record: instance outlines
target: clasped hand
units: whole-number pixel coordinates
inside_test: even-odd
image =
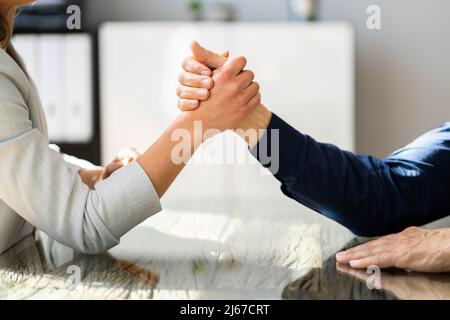
[[[252,71],[244,70],[247,62],[245,57],[240,56],[228,59],[227,51],[221,55],[211,52],[200,46],[196,41],[190,45],[193,55],[182,62],[183,71],[179,78],[180,85],[177,90],[177,94],[180,98],[178,106],[182,111],[190,111],[196,120],[202,121],[205,128],[210,129],[224,130],[240,128],[240,122],[248,116],[261,102],[260,87],[258,83],[254,81],[255,76]]]

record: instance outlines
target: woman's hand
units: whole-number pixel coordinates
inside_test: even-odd
[[[394,267],[411,271],[424,272],[450,272],[450,228],[433,230],[415,227],[411,227],[399,233],[386,236],[353,248],[337,254],[336,257],[338,263],[342,263],[349,264],[352,268],[363,269],[373,266],[377,266],[383,268]]]
[[[126,165],[136,160],[141,154],[134,148],[125,148],[120,151],[118,155],[114,158],[112,162],[105,167],[97,167],[88,168],[80,170],[79,174],[83,182],[91,189],[95,189],[95,184],[104,179],[108,178],[112,173]]]
[[[114,158],[112,162],[105,167],[103,172],[102,179],[105,179],[109,177],[112,173],[126,165],[129,164],[134,161],[141,155],[135,148],[129,147],[121,150],[118,155]]]
[[[180,85],[177,90],[177,95],[180,97],[178,106],[181,111],[191,111],[197,109],[199,106],[201,101],[207,100],[210,95],[210,90],[214,87],[214,82],[212,78],[213,71],[223,66],[227,60],[229,53],[225,52],[220,55],[210,51],[202,47],[195,41],[191,43],[191,49],[193,56],[187,57],[182,63],[183,72],[179,75],[179,81]]]
[[[195,57],[187,58],[183,63],[183,67],[186,71],[181,74],[179,78],[181,85],[176,92],[180,98],[179,107],[182,111],[191,111],[196,110],[193,113],[198,120],[202,120],[206,125],[206,129],[216,129],[220,131],[237,128],[239,122],[246,117],[261,103],[260,88],[258,83],[254,82],[254,76],[253,72],[247,70],[243,71],[247,62],[244,57],[239,57],[228,59],[226,58],[227,54],[219,55],[213,53],[201,47],[198,43],[194,42],[191,48]],[[213,72],[204,64],[200,61],[208,61],[209,65],[213,65]],[[198,108],[200,99],[202,102],[202,108]]]

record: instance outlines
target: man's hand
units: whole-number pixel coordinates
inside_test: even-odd
[[[215,129],[219,131],[223,131],[227,129],[235,129],[241,121],[249,115],[256,107],[260,105],[261,99],[259,91],[259,84],[254,81],[254,74],[250,71],[243,71],[247,62],[243,56],[228,59],[223,56],[214,54],[203,48],[194,42],[192,46],[193,53],[202,61],[208,60],[209,65],[216,67],[223,63],[223,65],[213,71],[211,78],[207,77],[211,82],[209,85],[210,91],[204,88],[195,88],[182,86],[176,91],[181,98],[180,103],[180,108],[185,111],[191,111],[190,116],[193,120],[202,121],[204,129]],[[188,74],[184,73],[180,78],[180,80],[190,79],[191,83],[195,83],[199,84],[205,80],[202,75]],[[195,103],[189,103],[190,108],[182,108],[189,99],[196,99],[200,95],[203,100],[201,108],[194,108]],[[199,68],[205,68],[197,62],[190,61],[183,64],[190,67],[193,72],[195,67],[197,72],[201,72]],[[194,80],[196,76],[199,80]]]
[[[347,264],[356,269],[365,269],[373,265],[384,268],[394,267],[411,271],[424,272],[450,272],[450,228],[444,229],[431,230],[422,228],[412,227],[399,233],[386,236],[350,249],[336,255],[337,262]]]
[[[178,106],[181,111],[190,111],[197,110],[202,102],[202,109],[208,102],[210,97],[216,92],[220,93],[223,88],[217,88],[216,78],[228,61],[228,52],[217,54],[206,49],[200,46],[196,41],[191,44],[193,56],[189,57],[184,60],[182,65],[184,70],[179,77],[180,84],[177,93],[180,98]],[[256,95],[245,108],[241,108],[235,115],[233,126],[226,129],[240,129],[235,132],[239,135],[252,147],[258,142],[264,133],[273,114],[266,107],[261,104],[261,96],[258,91]],[[253,82],[254,76],[252,71],[247,70],[240,72],[239,77],[250,82],[249,89],[255,90],[259,88],[259,84]],[[229,109],[230,105],[229,101],[224,100],[225,105],[221,106]],[[250,130],[253,133],[249,135],[245,134]]]

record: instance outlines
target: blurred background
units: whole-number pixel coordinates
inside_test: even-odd
[[[98,163],[106,163],[121,146],[134,145],[141,149],[148,146],[177,113],[175,91],[181,58],[186,55],[189,41],[194,38],[215,50],[230,49],[232,54],[246,54],[249,58],[249,66],[254,69],[262,86],[263,99],[267,105],[300,130],[321,140],[337,144],[343,148],[382,157],[411,141],[415,137],[449,119],[450,115],[450,18],[450,2],[445,0],[369,0],[161,0],[94,0],[84,1],[42,0],[24,10],[17,21],[15,41],[39,87],[49,120],[51,139],[65,151]],[[68,30],[66,26],[67,8],[71,3],[81,7],[82,30]],[[381,30],[369,30],[367,8],[371,5],[379,6],[381,14]],[[243,180],[241,169],[235,169],[235,180],[226,182],[217,191],[232,186],[245,188],[250,176]],[[68,125],[52,126],[52,123],[61,123],[63,117]],[[198,177],[198,171],[188,170],[193,177]],[[231,175],[225,169],[218,177]],[[210,177],[211,171],[203,168],[204,174]],[[179,190],[189,193],[187,184]]]

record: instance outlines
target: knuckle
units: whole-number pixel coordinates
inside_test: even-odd
[[[179,86],[178,88],[177,86],[176,93],[178,97],[181,97],[183,89],[181,89],[183,88]]]
[[[232,76],[232,71],[229,69],[225,69],[224,71],[219,74],[219,78],[223,81],[224,80],[230,79]]]
[[[220,71],[215,70],[212,78],[214,82],[218,83],[222,83],[226,80],[227,72],[226,70]]]
[[[402,232],[407,233],[409,233],[414,232],[419,230],[419,228],[415,226],[412,226],[407,228]]]
[[[384,256],[380,255],[377,255],[373,257],[374,258],[370,260],[372,261],[370,261],[372,265],[380,266],[382,265],[384,260]]]
[[[239,84],[235,83],[232,83],[230,86],[230,90],[234,95],[240,92],[240,88]]]

